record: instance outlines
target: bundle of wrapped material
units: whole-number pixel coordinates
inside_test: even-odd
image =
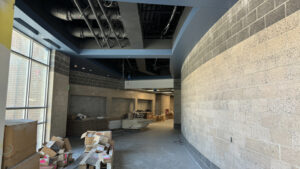
[[[58,137],[53,136],[49,142],[47,143],[41,148],[39,152],[40,154],[40,164],[41,168],[61,168],[65,167],[69,164],[73,162],[72,153],[72,148],[70,142],[68,138],[64,138]]]
[[[85,139],[84,144],[85,142],[85,150],[86,156],[81,160],[79,168],[82,169],[98,169],[107,168],[107,169],[111,168],[113,160],[113,149],[114,143],[112,139],[112,135],[111,131],[87,131],[86,133],[82,134],[81,139]]]

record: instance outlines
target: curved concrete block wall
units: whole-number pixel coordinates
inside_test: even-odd
[[[244,0],[239,2],[220,19],[197,44],[186,59],[182,68],[182,132],[185,137],[206,159],[220,168],[225,169],[283,169],[300,168],[300,11],[300,0]]]

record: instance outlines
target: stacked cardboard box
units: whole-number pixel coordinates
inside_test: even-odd
[[[165,121],[165,115],[157,115],[156,118],[157,118],[156,121]]]
[[[81,161],[79,165],[79,169],[110,169],[112,168],[113,158],[113,154],[114,148],[113,150],[114,143],[112,139],[112,135],[111,131],[103,131],[99,132],[95,131],[89,131],[83,134],[82,133],[81,139],[85,139],[85,153],[86,153],[84,157]]]
[[[30,120],[6,120],[5,122],[4,147],[2,166],[3,169],[9,168],[18,169],[39,169],[39,155],[36,151],[37,129],[37,122]]]
[[[50,141],[41,148],[40,151],[41,158],[40,159],[40,169],[53,169],[66,167],[69,164],[73,162],[72,153],[72,148],[70,142],[68,138],[64,138],[58,137],[53,136]]]

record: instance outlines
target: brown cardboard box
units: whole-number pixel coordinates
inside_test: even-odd
[[[63,140],[65,144],[64,147],[67,152],[69,152],[73,149],[72,148],[71,144],[68,138],[64,138],[64,140]]]
[[[54,136],[51,138],[51,141],[55,141],[57,146],[59,146],[60,149],[63,148],[64,144],[63,138]]]
[[[51,156],[49,157],[54,157],[58,154],[50,148],[46,147],[43,147],[41,150],[41,152],[45,154],[46,155]]]
[[[39,163],[40,157],[39,153],[35,153],[35,154],[26,159],[15,166],[9,169],[38,169],[40,168],[40,164]]]
[[[4,144],[3,160],[2,164],[2,168],[9,168],[23,161],[32,155],[36,153],[37,128],[37,121],[27,120],[6,120],[5,123]]]

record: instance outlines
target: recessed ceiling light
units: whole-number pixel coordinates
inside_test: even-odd
[[[92,69],[89,69],[90,72],[92,72]]]
[[[77,68],[78,66],[79,65],[74,65],[74,68]]]
[[[105,76],[110,77],[110,75],[108,74]]]
[[[85,70],[87,68],[83,67],[82,66],[82,70]]]

